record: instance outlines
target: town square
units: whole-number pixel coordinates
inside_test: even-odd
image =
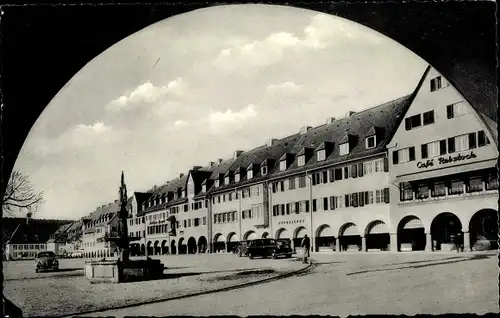
[[[477,57],[482,54],[481,43],[463,65],[479,69],[466,75],[420,56],[403,44],[364,24],[338,15],[284,5],[244,4],[203,8],[151,22],[97,53],[52,98],[25,138],[2,194],[3,302],[8,317],[27,317],[217,315],[328,315],[339,316],[380,314],[399,315],[465,313],[472,314],[498,313],[498,106]]]

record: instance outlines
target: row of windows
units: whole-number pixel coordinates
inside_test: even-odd
[[[88,229],[97,225],[104,223],[106,223],[111,220],[112,216],[113,215],[107,214],[100,217],[96,220],[91,221],[88,223],[84,225],[84,229]]]
[[[430,197],[440,197],[450,195],[461,195],[465,193],[470,193],[494,190],[498,190],[498,180],[497,176],[492,174],[488,176],[472,176],[465,178],[446,180],[438,180],[426,182],[421,182],[415,185],[404,183],[400,184],[400,201],[407,201],[427,199]]]
[[[13,258],[22,257],[36,257],[37,252],[29,251],[31,252],[13,252]]]
[[[218,213],[213,215],[215,224],[228,223],[235,222],[237,219],[237,212],[235,211],[231,211],[233,212]]]
[[[434,109],[430,111],[424,112],[423,114],[419,114],[415,115],[405,118],[405,129],[408,130],[435,123],[434,113]]]
[[[367,191],[356,193],[347,194],[339,196],[324,197],[322,200],[322,207],[323,211],[333,210],[338,208],[351,207],[361,207],[365,205],[377,203],[377,204],[390,202],[389,197],[389,188],[372,191]],[[284,204],[278,204],[273,206],[273,216],[296,214],[303,212],[308,213],[310,210],[310,202],[306,200]],[[312,199],[312,212],[316,212],[318,209],[318,199]]]
[[[141,235],[141,231],[130,232],[129,235],[129,237],[139,237],[137,238],[145,237],[145,232],[147,231],[143,230],[142,233],[142,237]]]
[[[251,209],[245,210],[242,211],[242,219],[245,219],[260,218],[261,214],[261,206],[259,205],[255,206],[254,205]]]
[[[13,244],[12,247],[13,250],[45,250],[46,248],[47,247],[43,244]]]
[[[186,194],[186,190],[184,189],[185,190],[178,189],[178,190],[168,197],[167,194],[164,194],[160,197],[151,198],[151,199],[146,202],[143,203],[143,210],[147,209],[146,208],[155,206],[181,198],[185,198],[187,196]]]
[[[208,201],[204,200],[206,201],[200,201],[191,203],[191,210],[197,210],[205,208],[208,206]]]
[[[231,202],[234,200],[238,200],[239,198],[239,191],[235,191],[228,194],[224,194],[212,197],[212,202],[213,204],[226,202]],[[261,189],[260,185],[256,185],[258,186],[246,187],[241,190],[241,197],[242,199],[261,196],[260,195],[261,193]]]
[[[484,131],[479,131],[442,140],[436,141],[421,145],[421,158],[425,159],[434,157],[477,148],[490,144],[490,142]],[[416,160],[415,147],[410,147],[393,151],[392,155],[393,163],[394,164],[404,163]]]
[[[377,160],[361,163],[340,168],[331,169],[314,173],[312,175],[312,184],[313,186],[330,182],[338,181],[344,179],[362,177],[365,175],[374,173],[387,171],[387,162],[383,159],[377,159]],[[306,180],[305,176],[301,176],[297,177],[292,177],[287,180],[288,186],[288,190],[292,190],[296,189],[296,184],[298,184],[298,188],[302,188],[306,187]],[[272,191],[273,193],[285,191],[285,180],[272,183]]]
[[[145,218],[143,217],[136,217],[138,218],[133,218],[129,220],[129,225],[131,226],[135,224],[136,225],[142,224],[145,223]]]

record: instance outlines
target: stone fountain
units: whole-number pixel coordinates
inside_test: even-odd
[[[120,209],[118,213],[119,220],[117,237],[105,237],[106,241],[118,243],[119,258],[95,260],[85,262],[85,276],[92,283],[115,283],[156,279],[163,277],[164,265],[158,260],[154,260],[148,257],[141,259],[130,260],[129,243],[140,238],[128,238],[127,217],[128,217],[127,204],[127,191],[124,179],[124,175],[122,171],[121,180],[121,184],[119,190],[119,203]]]

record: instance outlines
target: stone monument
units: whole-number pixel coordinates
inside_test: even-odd
[[[127,204],[127,191],[124,179],[124,174],[122,170],[121,179],[121,184],[119,190],[119,205],[120,209],[118,213],[119,220],[117,237],[107,237],[105,241],[112,242],[116,242],[118,247],[119,254],[117,259],[107,259],[88,261],[85,264],[85,276],[89,279],[91,283],[115,283],[155,279],[163,277],[164,265],[158,260],[154,260],[148,257],[141,259],[130,260],[129,243],[139,238],[128,238],[127,217],[128,217]]]

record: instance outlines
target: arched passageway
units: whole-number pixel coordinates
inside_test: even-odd
[[[149,241],[147,243],[147,255],[154,255],[154,251],[153,248],[152,243],[153,242]]]
[[[398,241],[398,251],[412,251],[425,250],[426,244],[426,239],[425,228],[422,222],[418,217],[412,215],[404,217],[399,223],[398,226],[398,231],[397,235]]]
[[[390,246],[390,238],[389,231],[388,227],[385,222],[378,220],[369,223],[367,227],[365,233],[366,251],[385,251],[389,250]]]
[[[187,254],[187,246],[184,238],[179,238],[178,247],[178,254]]]
[[[293,242],[293,248],[296,250],[302,250],[301,243],[303,238],[307,233],[307,231],[305,227],[301,226],[294,231]]]
[[[362,251],[362,242],[360,232],[357,225],[353,223],[346,223],[340,228],[339,235],[339,243],[340,251]]]
[[[253,240],[258,238],[257,234],[253,231],[251,230],[246,232],[243,238],[245,240]]]
[[[315,245],[316,251],[334,251],[336,248],[336,241],[335,234],[330,226],[326,224],[324,224],[319,227],[318,228],[316,232],[316,243]]]
[[[236,234],[237,233],[232,232],[228,235],[227,240],[227,252],[235,252],[235,250],[238,245],[238,238]]]
[[[160,243],[157,239],[157,241],[155,241],[154,246],[154,255],[160,255],[161,253]]]
[[[168,244],[166,240],[163,240],[161,244],[161,255],[163,255],[168,254],[169,250]]]
[[[268,232],[264,232],[261,237],[264,238],[268,238],[269,234]]]
[[[458,217],[454,213],[445,212],[437,215],[433,220],[431,224],[432,249],[439,251],[450,251],[456,248],[455,244],[463,244],[462,225]]]
[[[283,228],[280,228],[276,233],[275,239],[284,239],[286,238],[291,239],[290,232],[287,230]]]
[[[198,239],[198,253],[206,253],[207,247],[207,241],[206,237],[202,236]]]
[[[176,240],[175,242],[175,240],[171,240],[170,247],[171,254],[173,255],[177,254]]]
[[[470,247],[473,251],[486,250],[491,250],[498,249],[498,217],[497,211],[490,209],[482,209],[475,213],[472,217],[469,224]]]
[[[220,252],[225,251],[226,247],[226,240],[224,236],[221,234],[219,233],[215,235],[213,243],[214,247],[213,249],[215,253],[219,253]]]
[[[190,237],[187,242],[187,253],[190,254],[196,254],[197,250],[197,243],[195,238],[194,237]]]

